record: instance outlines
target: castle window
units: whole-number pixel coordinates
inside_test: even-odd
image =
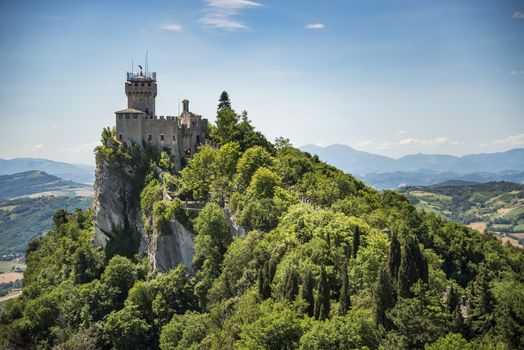
[[[175,141],[175,135],[173,135],[173,141]]]
[[[149,88],[151,85],[151,83],[148,83]]]
[[[164,136],[162,133],[160,136],[160,140],[163,141],[164,141]]]
[[[144,86],[144,83],[141,83],[141,86]]]
[[[122,140],[123,138],[122,134],[119,134],[119,139]]]
[[[152,140],[152,136],[150,133],[148,136],[148,141],[151,141]]]
[[[198,134],[196,137],[196,142],[199,143],[200,143],[200,137]]]
[[[138,84],[139,83],[135,82],[135,86],[138,86]]]
[[[125,115],[126,119],[129,119],[129,114],[127,114]]]

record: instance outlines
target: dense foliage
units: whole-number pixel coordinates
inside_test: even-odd
[[[217,125],[212,128],[212,135],[222,146],[217,149],[204,145],[180,173],[173,172],[168,160],[158,157],[148,169],[163,169],[145,176],[138,203],[151,230],[164,231],[163,225],[176,219],[183,222],[196,233],[192,275],[182,265],[164,274],[152,272],[144,256],[106,255],[92,244],[93,231],[90,213],[62,213],[56,216],[55,227],[44,237],[31,243],[27,253],[28,267],[23,295],[9,304],[1,317],[0,338],[4,347],[11,349],[315,349],[397,349],[401,348],[454,349],[519,349],[524,342],[524,252],[502,245],[490,234],[483,235],[430,213],[417,211],[404,196],[390,191],[376,192],[354,178],[291,146],[287,140],[280,139],[272,145],[233,111],[227,94],[221,94]],[[191,217],[178,201],[166,199],[165,192],[186,200],[196,200],[206,204],[197,217]],[[241,224],[246,231],[245,235],[232,236],[231,219]],[[108,157],[127,150],[103,150]]]
[[[62,207],[71,212],[77,208],[86,209],[92,206],[93,197],[61,197],[49,196],[50,197],[23,198],[14,199],[0,202],[0,254],[15,253],[22,254],[30,240],[43,234],[49,230],[52,226],[52,218],[54,213]]]

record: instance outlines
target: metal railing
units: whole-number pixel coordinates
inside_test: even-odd
[[[134,79],[132,78],[137,78],[144,77],[152,79],[154,81],[156,81],[156,72],[127,72],[127,80],[130,81]]]

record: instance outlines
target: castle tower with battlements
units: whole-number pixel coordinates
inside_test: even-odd
[[[119,140],[129,145],[134,144],[143,147],[150,144],[169,151],[178,168],[181,168],[184,159],[190,157],[197,151],[199,146],[208,142],[207,137],[208,121],[201,116],[189,111],[189,102],[186,98],[183,102],[183,112],[178,116],[155,116],[155,99],[157,95],[157,77],[155,72],[142,72],[138,73],[128,72],[125,84],[125,91],[128,101],[127,108],[116,112],[116,135]]]

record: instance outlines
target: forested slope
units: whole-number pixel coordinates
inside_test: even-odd
[[[251,126],[246,114],[238,115],[231,107],[229,99],[223,94],[218,108],[216,125],[211,126],[210,136],[222,145],[218,150],[204,145],[180,173],[175,172],[166,152],[148,150],[140,156],[130,151],[107,129],[102,136],[104,145],[97,152],[97,159],[124,159],[131,163],[140,158],[136,181],[141,188],[140,203],[145,230],[164,232],[167,221],[175,219],[196,234],[192,274],[182,265],[162,275],[152,271],[146,258],[112,244],[110,255],[92,244],[94,232],[91,213],[56,213],[55,226],[48,234],[28,245],[24,295],[9,304],[1,317],[0,340],[6,349],[296,349],[421,349],[519,349],[524,343],[524,256],[523,251],[501,245],[491,234],[482,235],[464,226],[415,209],[404,196],[388,191],[376,192],[351,176],[293,147],[283,138],[271,144]],[[248,233],[243,236],[231,236],[230,216]],[[204,208],[196,214],[183,204],[185,200],[205,202]]]

